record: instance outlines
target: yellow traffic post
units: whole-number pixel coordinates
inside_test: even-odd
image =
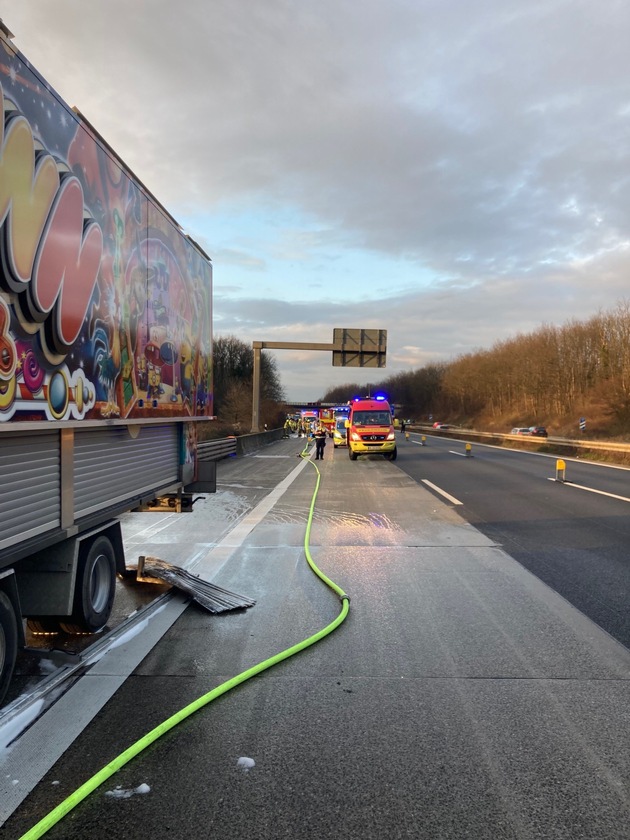
[[[470,457],[472,452],[472,447],[471,443],[466,443],[465,450],[466,448],[466,453],[465,453],[467,457]]]
[[[558,459],[556,462],[556,481],[565,482],[565,475],[566,465],[564,460]]]
[[[422,446],[426,445],[426,437],[427,436],[423,435],[421,437],[421,444]]]
[[[405,438],[408,442],[410,438],[410,436],[409,432],[405,432]]]

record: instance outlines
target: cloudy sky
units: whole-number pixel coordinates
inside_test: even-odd
[[[586,319],[630,297],[630,8],[627,0],[180,0],[0,0],[0,16],[14,35],[14,44],[70,105],[76,105],[159,200],[213,259],[215,284],[214,335],[236,335],[244,341],[332,342],[333,327],[375,328],[388,330],[387,369],[332,368],[329,352],[274,352],[288,399],[316,400],[331,386],[354,380],[365,383],[491,345],[540,326]]]

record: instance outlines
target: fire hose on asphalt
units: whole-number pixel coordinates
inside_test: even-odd
[[[331,589],[339,596],[341,603],[341,610],[337,617],[325,627],[306,639],[263,661],[225,682],[197,699],[164,721],[137,741],[105,766],[82,785],[22,836],[19,840],[36,840],[44,835],[67,814],[115,773],[163,735],[208,704],[237,686],[266,670],[311,646],[333,632],[348,617],[350,597],[317,567],[312,558],[309,546],[313,514],[321,480],[321,474],[316,464],[311,462],[317,474],[317,478],[310,505],[304,539],[304,548],[306,559],[313,572]],[[306,458],[308,442],[300,456]]]

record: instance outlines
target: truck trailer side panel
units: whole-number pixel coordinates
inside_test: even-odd
[[[56,528],[60,527],[60,476],[59,433],[52,430],[31,434],[12,435],[10,440],[0,439],[0,550]]]
[[[131,438],[126,427],[76,431],[74,452],[75,490],[75,517],[80,518],[110,505],[119,503],[130,497],[148,493],[153,488],[177,484],[179,477],[177,429],[173,424],[161,426],[144,426],[137,438]]]
[[[212,349],[211,262],[77,110],[69,108],[7,40],[0,38],[0,251],[0,422],[41,424],[205,418],[212,417],[211,358]]]
[[[0,702],[5,693],[16,658],[17,645],[24,642],[24,618],[43,631],[92,632],[106,626],[115,592],[115,574],[125,570],[119,514],[136,509],[192,510],[193,498],[186,485],[205,493],[198,471],[196,423],[212,418],[212,262],[77,109],[69,107],[13,44],[10,32],[0,20]]]

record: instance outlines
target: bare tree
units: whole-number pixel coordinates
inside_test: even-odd
[[[248,432],[251,426],[253,375],[253,348],[236,337],[232,335],[214,338],[213,347],[214,381],[214,406],[221,425],[235,432]],[[282,413],[281,407],[285,399],[275,357],[264,351],[261,356],[261,422],[274,427],[279,424]]]

